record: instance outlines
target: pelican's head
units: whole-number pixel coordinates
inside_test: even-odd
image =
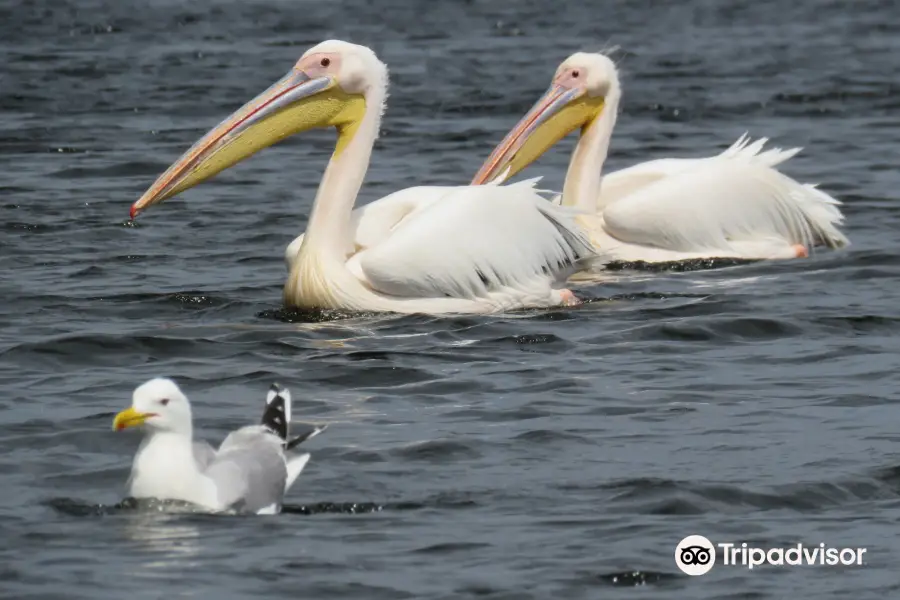
[[[126,428],[144,426],[151,430],[184,433],[190,434],[192,418],[190,405],[187,398],[172,380],[164,378],[156,378],[148,381],[134,390],[131,407],[117,414],[113,422],[113,429],[119,431]]]
[[[369,48],[337,40],[330,40],[319,44],[308,50],[285,76],[223,121],[190,148],[131,206],[131,218],[148,207],[178,194],[206,180],[261,150],[297,133],[316,128],[336,127],[339,131],[358,125],[365,113],[367,93],[372,86],[387,79],[386,68]],[[344,144],[339,143],[335,153],[341,153]]]
[[[582,129],[591,124],[604,110],[606,99],[612,90],[618,90],[618,79],[616,67],[612,60],[602,54],[578,52],[572,55],[559,66],[547,91],[492,152],[472,181],[472,186],[490,182],[500,176],[506,179],[516,174],[533,162],[557,142],[576,129]]]

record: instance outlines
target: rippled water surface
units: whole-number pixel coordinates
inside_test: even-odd
[[[622,598],[784,598],[790,591],[815,598],[888,598],[896,596],[900,486],[897,451],[898,261],[898,16],[893,2],[694,1],[685,3],[540,1],[381,2],[5,0],[0,7],[0,325],[0,595],[11,598]],[[180,153],[211,126],[281,76],[307,47],[332,36],[372,46],[391,68],[390,104],[361,199],[362,203],[415,183],[467,183],[491,149],[545,88],[557,64],[572,51],[612,48],[620,67],[625,95],[608,166],[615,169],[654,157],[712,155],[748,131],[782,147],[804,146],[784,170],[843,199],[851,247],[795,262],[740,265],[711,270],[613,271],[605,282],[575,288],[593,301],[575,309],[458,318],[375,316],[285,318],[280,309],[284,246],[301,230],[334,137],[326,132],[300,135],[127,224],[129,206]],[[296,418],[331,426],[308,446],[314,456],[279,517],[217,517],[119,505],[139,434],[112,433],[109,423],[139,383],[157,374],[174,377],[191,397],[200,434],[217,442],[231,429],[258,418],[267,385],[276,380],[294,391]],[[703,578],[682,576],[673,559],[675,545],[688,534],[769,548],[796,544],[867,547],[866,564],[858,567],[716,568]],[[574,140],[570,138],[525,173],[559,189]]]

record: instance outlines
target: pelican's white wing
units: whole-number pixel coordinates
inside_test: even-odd
[[[648,161],[604,175],[602,179],[600,195],[598,201],[598,211],[618,200],[630,195],[640,189],[669,177],[704,168],[713,164],[720,164],[724,161],[732,161],[736,163],[758,165],[773,168],[796,155],[802,149],[794,148],[786,150],[779,148],[773,148],[763,151],[763,147],[768,139],[762,138],[750,143],[750,137],[745,133],[731,146],[718,155],[700,158],[668,158]]]
[[[382,294],[402,298],[459,298],[503,303],[506,296],[521,301],[524,296],[535,296],[535,303],[546,305],[546,294],[596,255],[587,237],[575,222],[573,211],[550,204],[533,187],[536,179],[505,186],[463,186],[423,189],[442,190],[442,196],[408,216],[383,239],[354,256],[348,263],[348,268],[372,289]]]
[[[423,186],[401,190],[352,210],[350,222],[350,230],[353,237],[353,248],[347,250],[353,253],[370,247],[385,239],[398,224],[406,218],[427,207],[442,197],[446,193],[447,187],[435,187]],[[291,271],[292,264],[299,251],[305,234],[301,234],[285,249],[285,261],[288,272]]]
[[[355,242],[358,250],[372,247],[386,239],[399,224],[440,200],[446,194],[447,186],[421,186],[401,190],[355,209],[351,216],[351,225],[354,229]]]
[[[627,260],[675,260],[692,256],[741,257],[753,258],[784,256],[793,245],[841,247],[850,243],[837,227],[843,220],[838,201],[808,184],[800,184],[764,164],[724,157],[714,157],[681,172],[667,176],[609,204],[601,211],[602,230],[617,242],[679,253],[685,256],[646,253],[642,256],[637,248],[629,249],[618,257]]]

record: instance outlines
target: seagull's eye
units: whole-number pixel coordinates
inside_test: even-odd
[[[169,401],[168,397],[160,400],[160,404],[164,406],[168,405]]]
[[[328,67],[330,64],[330,59],[326,57],[321,59],[320,63],[322,67]]]
[[[580,74],[579,70],[573,70],[572,73],[572,77],[574,78],[578,78]]]

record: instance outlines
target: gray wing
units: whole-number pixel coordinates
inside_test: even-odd
[[[198,441],[193,443],[193,453],[196,461],[200,469],[203,470],[212,462],[216,455],[215,449],[208,443],[204,441]]]
[[[205,469],[205,474],[215,483],[220,501],[228,507],[255,513],[262,509],[272,507],[280,510],[285,490],[287,471],[281,439],[261,426],[248,426],[231,433],[223,442],[213,459]]]

